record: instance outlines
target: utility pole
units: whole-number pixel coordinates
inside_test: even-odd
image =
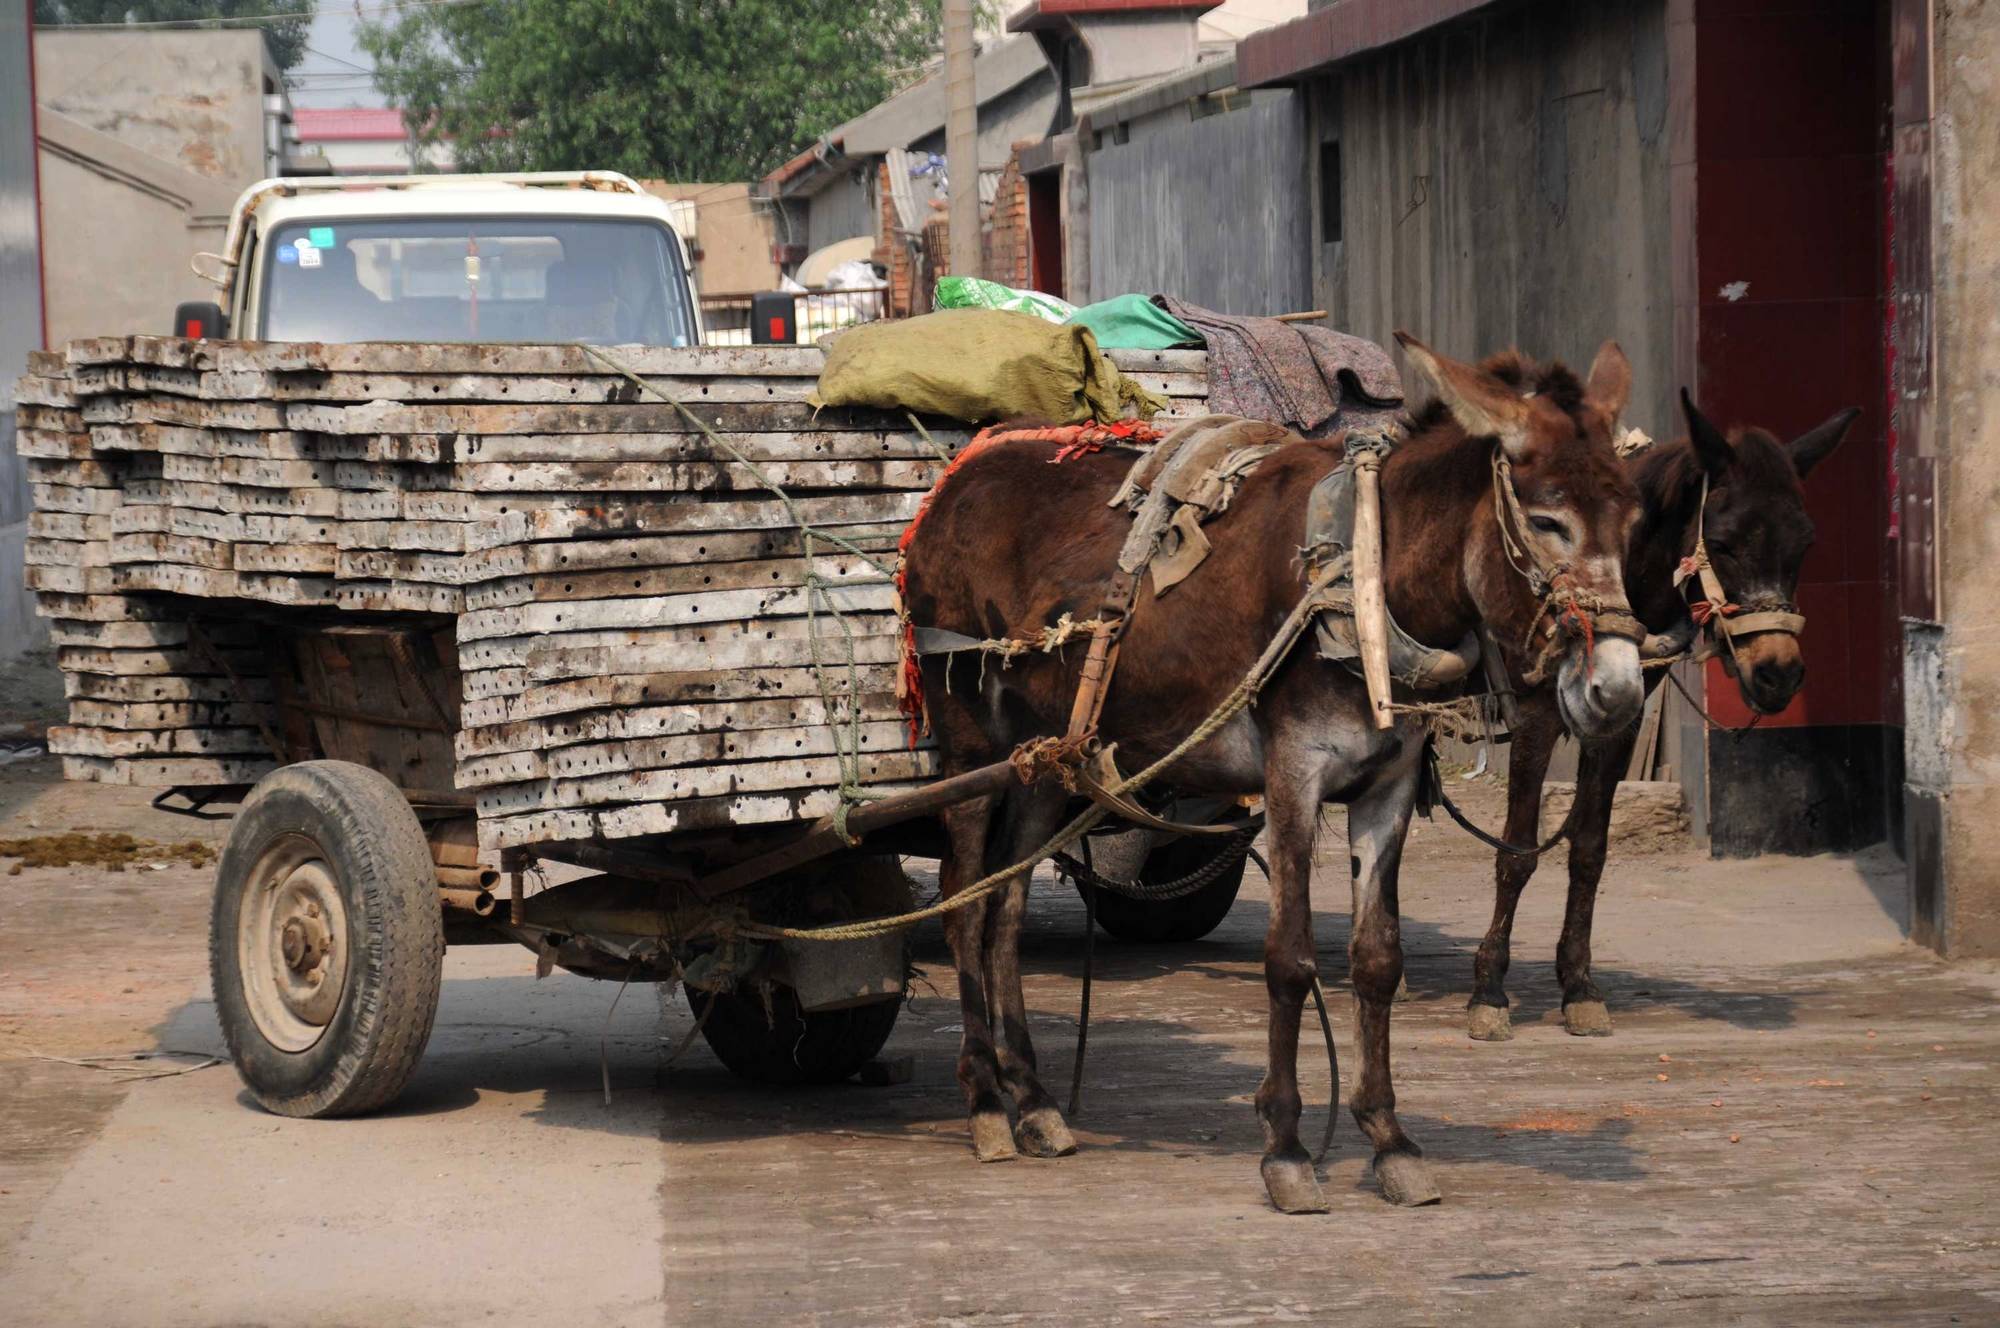
[[[949,179],[950,272],[955,275],[980,276],[982,248],[978,190],[977,107],[974,64],[974,0],[943,0],[943,29],[945,60],[947,174]]]

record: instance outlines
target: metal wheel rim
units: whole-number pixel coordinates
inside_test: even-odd
[[[296,1054],[317,1045],[339,1009],[349,966],[348,920],[339,880],[317,844],[304,835],[288,834],[275,841],[253,865],[238,912],[237,953],[245,1001],[261,1034],[278,1049]]]

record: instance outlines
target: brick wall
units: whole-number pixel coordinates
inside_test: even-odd
[[[1028,219],[1028,196],[1025,178],[1020,169],[1018,144],[999,178],[994,203],[984,222],[982,238],[984,277],[1013,287],[1025,289],[1031,285]]]

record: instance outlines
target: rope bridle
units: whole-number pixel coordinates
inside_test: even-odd
[[[1795,604],[1778,596],[1761,596],[1741,604],[1730,600],[1713,565],[1705,540],[1705,515],[1709,492],[1709,477],[1703,475],[1693,551],[1679,563],[1673,581],[1678,589],[1693,580],[1702,597],[1688,599],[1690,618],[1711,637],[1706,650],[1694,652],[1702,660],[1718,654],[1714,644],[1717,640],[1735,664],[1736,638],[1778,631],[1796,637],[1804,631],[1805,619]]]
[[[1596,640],[1600,635],[1642,643],[1648,634],[1620,592],[1611,599],[1579,583],[1569,564],[1552,557],[1532,533],[1511,479],[1511,467],[1502,448],[1495,446],[1492,463],[1495,512],[1502,550],[1510,566],[1525,580],[1538,605],[1522,643],[1525,681],[1532,685],[1545,681],[1572,640],[1584,643],[1586,671],[1591,668]]]

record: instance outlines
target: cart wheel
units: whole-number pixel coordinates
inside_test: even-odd
[[[219,1019],[235,1066],[259,1103],[279,1115],[316,1118],[361,1113],[387,1104],[406,1086],[428,1040],[438,1001],[444,943],[435,870],[424,833],[406,800],[384,775],[354,763],[321,760],[288,765],[261,780],[238,814],[218,867],[211,928],[211,973]]]
[[[1236,899],[1244,877],[1245,859],[1241,857],[1214,880],[1187,895],[1165,900],[1146,900],[1091,887],[1096,921],[1108,933],[1125,941],[1184,944],[1207,936],[1223,921]],[[1200,868],[1219,851],[1230,851],[1193,839],[1180,839],[1163,846],[1147,856],[1138,876],[1143,883],[1170,882]]]
[[[887,999],[840,1009],[803,1012],[792,989],[775,983],[769,987],[769,1013],[758,990],[740,986],[717,994],[686,987],[685,991],[706,1042],[721,1062],[737,1076],[759,1083],[782,1086],[836,1083],[854,1074],[879,1053],[889,1037],[902,1006],[901,999]]]

